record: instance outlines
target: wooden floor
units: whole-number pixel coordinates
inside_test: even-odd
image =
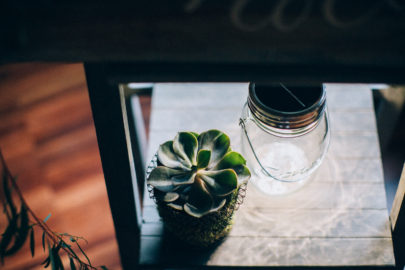
[[[105,265],[110,269],[121,269],[116,239],[105,186],[83,68],[82,64],[56,64],[32,63],[0,66],[0,146],[13,174],[18,176],[18,182],[29,204],[39,217],[44,218],[51,212],[52,215],[48,222],[51,228],[58,232],[64,232],[85,237],[89,243],[83,247],[94,265]],[[0,266],[3,269],[42,269],[39,265],[45,258],[40,241],[40,231],[36,235],[36,253],[33,259],[29,253],[27,243],[22,251],[12,257],[6,258],[4,266]],[[0,214],[0,230],[3,231],[5,226],[5,218]]]

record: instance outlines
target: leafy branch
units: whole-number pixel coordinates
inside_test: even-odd
[[[7,219],[8,224],[1,236],[0,247],[0,262],[4,265],[4,258],[13,255],[21,249],[28,238],[29,238],[31,254],[33,258],[35,254],[35,240],[34,227],[42,231],[42,246],[45,253],[47,249],[48,257],[41,263],[46,268],[50,266],[52,270],[64,270],[60,254],[66,254],[69,260],[71,270],[90,270],[88,269],[96,270],[98,269],[107,270],[106,266],[93,266],[88,257],[78,242],[83,241],[87,242],[83,237],[75,236],[65,233],[56,233],[50,229],[46,222],[50,218],[50,214],[43,220],[39,219],[27,204],[16,182],[16,178],[13,177],[0,150],[0,162],[2,169],[2,194],[0,194],[1,201],[3,205],[3,212]],[[86,260],[82,260],[73,249],[72,246],[76,246],[80,251]],[[19,202],[16,206],[13,197],[14,192],[16,199]]]

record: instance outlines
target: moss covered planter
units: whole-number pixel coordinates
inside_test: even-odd
[[[148,175],[147,184],[157,204],[159,213],[162,218],[167,229],[184,242],[199,247],[207,247],[224,238],[229,232],[232,226],[233,213],[238,202],[239,190],[245,186],[250,177],[250,172],[246,165],[246,160],[238,153],[231,150],[229,136],[218,130],[209,130],[200,134],[192,132],[179,132],[172,141],[168,141],[160,145],[157,154],[157,166],[154,166]]]
[[[238,192],[236,192],[230,195],[225,205],[221,209],[216,212],[211,213],[199,218],[192,217],[183,211],[177,210],[167,206],[164,202],[159,202],[157,203],[159,215],[160,215],[168,231],[169,231],[179,239],[184,242],[194,247],[199,247],[203,248],[211,246],[223,239],[231,230],[233,223],[235,205],[237,204]]]

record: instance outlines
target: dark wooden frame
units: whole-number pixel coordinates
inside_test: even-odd
[[[166,65],[118,64],[85,64],[85,68],[90,98],[107,189],[118,242],[122,265],[124,269],[133,269],[138,266],[142,217],[141,209],[144,187],[144,172],[139,160],[143,160],[140,156],[140,152],[132,145],[134,141],[129,132],[127,113],[127,104],[123,90],[118,88],[120,83],[156,81],[160,82],[169,81],[185,82],[190,81],[241,81],[248,80],[253,81],[270,82],[280,77],[290,82],[304,84],[320,83],[328,78],[337,77],[338,69],[328,70],[304,79],[298,75],[301,70],[291,69],[285,74],[282,70],[274,73],[270,71],[264,72],[259,65],[225,66],[192,64],[194,65],[184,65],[178,64],[171,67]],[[374,76],[376,71],[371,69],[372,73],[365,71],[364,76],[356,77],[343,77],[345,81],[359,82],[370,81]],[[403,214],[404,210],[402,206],[397,226],[393,237],[403,235]],[[403,242],[399,239],[394,239],[397,262],[404,263],[400,259],[403,249]],[[391,73],[382,72],[380,76],[382,81],[386,79],[390,80]],[[369,267],[361,267],[357,268],[372,269]]]
[[[127,152],[132,152],[131,144],[127,134],[128,130],[127,120],[125,120],[125,102],[122,104],[122,95],[119,90],[117,85],[111,84],[108,79],[109,77],[102,66],[94,65],[86,66],[86,74],[89,93],[102,163],[103,169],[110,205],[112,215],[121,258],[121,262],[124,269],[133,269],[137,265],[138,259],[134,254],[138,254],[139,248],[139,240],[141,225],[141,215],[140,196],[142,196],[142,190],[138,190],[138,183],[134,182],[136,180],[134,164],[132,158]]]
[[[123,94],[118,85],[125,82],[204,81],[218,82],[239,81],[273,82],[280,81],[301,84],[318,84],[322,82],[340,82],[405,83],[404,69],[405,65],[405,18],[403,5],[398,1],[369,0],[365,6],[363,1],[359,1],[361,7],[360,14],[351,10],[356,1],[339,0],[339,7],[332,21],[328,16],[327,4],[335,1],[319,0],[304,1],[311,6],[309,18],[290,31],[273,23],[276,7],[283,8],[283,1],[252,1],[254,5],[245,10],[247,1],[229,0],[225,1],[173,0],[168,4],[164,0],[118,1],[105,0],[97,1],[21,1],[5,0],[0,5],[0,63],[23,61],[84,61],[92,107],[103,168],[123,266],[131,270],[138,260],[132,255],[137,253],[141,221],[141,203],[143,179],[141,162],[130,153],[140,156],[135,134],[129,136],[127,116],[122,112],[127,110]],[[236,22],[233,16],[239,10],[239,20],[254,26],[257,21],[270,23],[256,29]],[[297,20],[296,15],[287,11],[283,14],[288,21]],[[349,24],[335,21],[348,16]],[[139,182],[133,180],[137,174]]]

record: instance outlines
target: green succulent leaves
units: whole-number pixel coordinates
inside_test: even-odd
[[[159,164],[150,174],[147,181],[149,185],[153,186],[155,195],[158,201],[163,202],[174,209],[183,210],[188,214],[198,218],[210,213],[217,211],[225,205],[226,197],[236,190],[242,184],[246,183],[250,177],[250,172],[246,165],[246,160],[237,152],[231,151],[230,146],[230,139],[226,134],[218,130],[209,130],[199,135],[193,132],[179,132],[176,136],[173,141],[168,141],[160,145],[157,153]]]

